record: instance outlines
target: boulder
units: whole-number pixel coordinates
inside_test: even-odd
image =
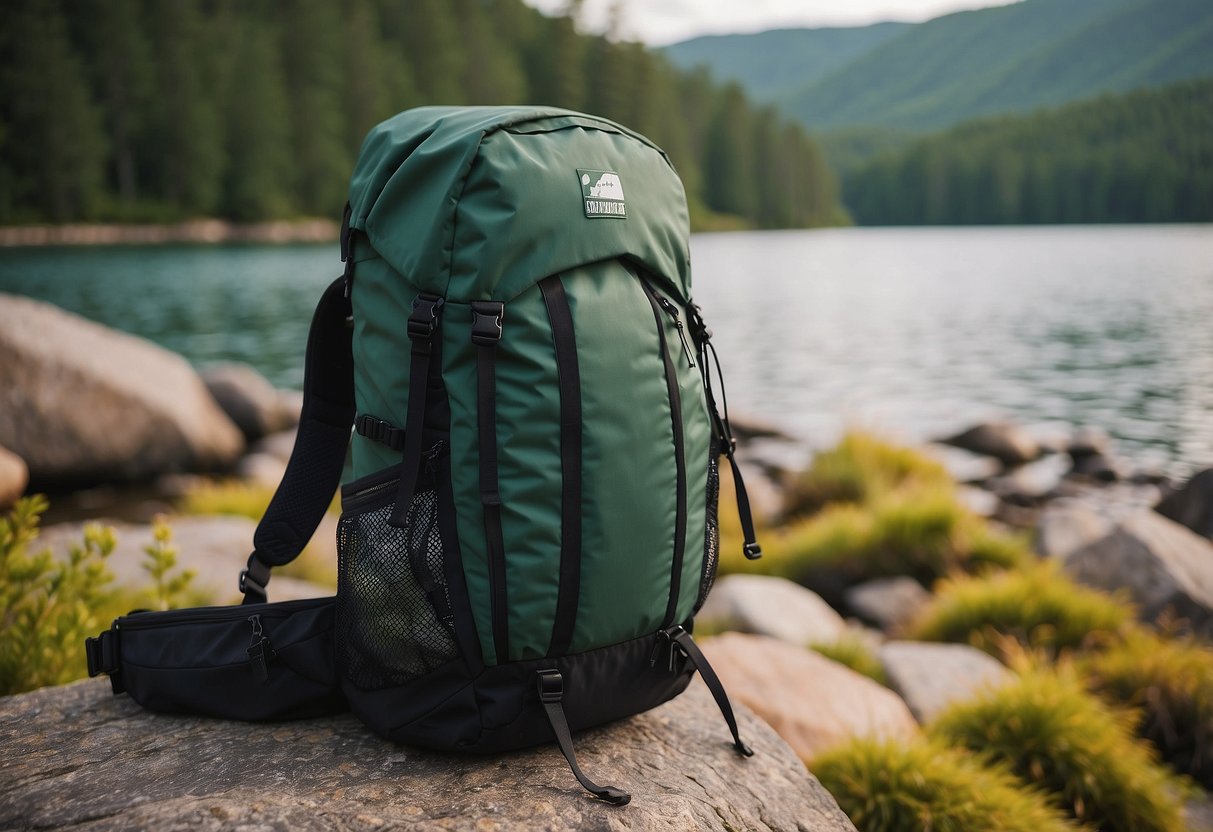
[[[733,574],[722,577],[715,584],[697,618],[709,631],[731,630],[768,636],[802,647],[817,643],[834,643],[847,632],[847,625],[841,616],[814,592],[783,578],[758,575]]]
[[[930,601],[932,596],[914,579],[904,576],[872,579],[848,589],[845,596],[849,611],[865,621],[877,626],[885,633],[894,633],[904,630]]]
[[[250,448],[251,453],[264,454],[278,458],[284,465],[289,461],[296,439],[297,431],[294,427],[267,436],[261,439]]]
[[[958,447],[978,454],[993,457],[1009,466],[1022,464],[1036,459],[1042,453],[1039,444],[1024,428],[1008,422],[995,421],[980,424],[952,437],[942,440],[946,444]]]
[[[754,439],[775,439],[794,442],[794,438],[779,426],[764,419],[759,415],[750,413],[741,413],[731,410],[729,416],[729,425],[734,436],[738,439],[739,443]]]
[[[1208,468],[1196,474],[1176,491],[1168,495],[1157,505],[1156,510],[1164,516],[1207,538],[1213,539],[1213,468]]]
[[[237,476],[255,485],[270,489],[276,489],[283,478],[286,468],[286,462],[271,454],[255,452],[242,457],[236,468]]]
[[[1086,502],[1075,498],[1061,498],[1048,504],[1039,515],[1034,536],[1035,549],[1041,556],[1063,558],[1076,550],[1103,538],[1112,530],[1112,522],[1106,517]]]
[[[38,301],[0,293],[0,442],[26,460],[34,487],[78,486],[93,483],[151,479],[162,473],[194,469],[226,469],[236,460],[244,445],[239,431],[219,408],[186,360],[143,339],[106,328]]]
[[[997,475],[1001,469],[1001,465],[996,459],[957,447],[939,443],[929,443],[922,449],[926,455],[942,464],[952,478],[959,483],[980,483]]]
[[[16,502],[25,491],[29,477],[28,467],[23,459],[0,445],[0,508],[5,508]]]
[[[816,653],[764,636],[731,633],[704,640],[702,648],[735,703],[745,704],[763,718],[805,761],[852,738],[907,739],[918,735],[917,723],[904,702],[892,691],[838,663]]]
[[[477,757],[417,750],[380,740],[351,715],[275,724],[255,724],[148,713],[125,696],[113,697],[106,682],[96,680],[0,699],[0,825],[4,829],[311,830],[610,830],[741,829],[834,831],[855,829],[832,798],[779,738],[743,707],[736,710],[742,733],[756,754],[746,760],[735,755],[716,706],[699,681],[680,697],[648,713],[577,736],[578,760],[593,779],[629,790],[633,800],[625,807],[609,807],[582,792],[554,744],[511,754]]]
[[[1124,462],[1109,454],[1099,453],[1074,457],[1071,474],[1104,483],[1117,482],[1128,478],[1128,469]]]
[[[178,516],[169,518],[179,567],[193,569],[196,574],[191,587],[206,594],[217,603],[227,603],[240,599],[237,587],[238,574],[245,566],[251,550],[256,521],[240,516]],[[117,544],[106,563],[119,585],[135,588],[149,586],[150,579],[142,566],[145,556],[144,550],[153,540],[151,525],[105,522],[116,530]],[[270,598],[275,601],[331,595],[334,589],[275,574],[269,588]],[[55,524],[44,529],[35,548],[48,547],[58,556],[66,557],[71,545],[81,539],[83,523]],[[333,524],[322,524],[315,545],[325,547],[324,534],[335,534]]]
[[[248,442],[254,442],[262,437],[291,427],[297,419],[298,411],[290,413],[282,393],[276,389],[262,375],[249,365],[240,363],[212,365],[201,372],[201,377],[211,395],[227,415],[240,429]]]
[[[1193,630],[1205,636],[1213,636],[1213,543],[1188,529],[1152,511],[1143,510],[1123,518],[1109,535],[1071,552],[1063,561],[1065,570],[1080,582],[1107,591],[1126,590],[1144,621],[1173,616],[1187,620]]]
[[[1012,678],[1012,674],[1001,664],[986,653],[967,645],[926,643],[906,641],[889,641],[879,647],[878,654],[890,686],[902,697],[915,717],[924,724],[932,720],[950,704],[970,698],[985,688],[995,686]]]
[[[998,513],[1001,502],[997,494],[975,485],[956,485],[955,495],[958,502],[963,506],[976,515],[987,518],[993,517]]]

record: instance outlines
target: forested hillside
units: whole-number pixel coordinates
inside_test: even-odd
[[[867,26],[805,29],[779,29],[752,34],[702,36],[666,47],[661,51],[677,66],[688,69],[707,65],[718,79],[739,82],[749,95],[757,100],[773,102],[798,92],[808,85],[911,28],[911,23],[885,22]]]
[[[0,222],[104,220],[163,221],[211,215],[243,221],[296,216],[339,216],[353,159],[368,127],[400,110],[420,104],[542,103],[599,113],[645,133],[666,149],[686,183],[695,223],[790,227],[836,222],[842,216],[832,175],[802,128],[748,102],[740,87],[715,84],[705,72],[681,72],[644,47],[579,34],[568,18],[548,18],[515,0],[7,0],[0,32]]]
[[[712,39],[709,45],[695,40],[666,49],[680,61],[687,50],[722,79],[735,79],[758,97],[777,87],[781,90],[773,99],[783,110],[817,132],[859,126],[921,131],[938,129],[977,117],[1033,110],[1088,99],[1104,93],[1159,87],[1179,81],[1213,76],[1213,3],[1208,0],[1028,0],[1003,6],[951,14],[900,29],[889,39],[878,38],[833,64],[839,42],[860,47],[878,28],[785,31],[763,35],[737,35]],[[815,54],[795,60],[774,46],[797,41]],[[764,74],[774,68],[803,71],[805,76],[774,81]],[[821,74],[819,62],[826,62],[833,71]]]
[[[955,224],[1107,222],[1213,221],[1213,80],[1183,83],[1161,90],[1106,97],[1036,114],[976,121],[921,140],[907,149],[884,155],[850,172],[845,181],[845,201],[860,224]]]

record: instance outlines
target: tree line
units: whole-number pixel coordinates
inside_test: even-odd
[[[348,178],[362,139],[369,127],[403,109],[424,104],[548,104],[600,114],[646,134],[668,152],[685,183],[698,227],[733,223],[761,227],[801,227],[836,222],[842,215],[834,179],[805,130],[748,101],[738,85],[717,85],[705,71],[683,72],[641,45],[581,34],[575,26],[576,0],[567,15],[548,18],[516,0],[8,0],[0,33],[0,222],[166,221],[207,215],[241,221],[337,214],[345,200]]]
[[[881,155],[844,174],[844,201],[860,224],[955,224],[1213,221],[1213,79],[1182,83],[1162,89],[1100,98],[1026,116],[1007,117],[970,122]]]

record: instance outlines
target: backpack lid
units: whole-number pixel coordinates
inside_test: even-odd
[[[689,222],[683,185],[663,151],[641,136],[611,121],[570,111],[543,107],[422,107],[402,113],[374,127],[364,141],[351,183],[351,226],[365,233],[375,251],[420,290],[458,301],[509,300],[544,277],[588,262],[629,257],[660,277],[686,302],[689,296]]]

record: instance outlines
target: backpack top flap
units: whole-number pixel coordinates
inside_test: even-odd
[[[406,111],[374,127],[364,141],[351,183],[351,226],[364,232],[377,253],[418,289],[457,301],[488,300],[508,301],[541,278],[586,263],[627,256],[661,277],[686,301],[689,295],[688,213],[682,183],[664,153],[643,137],[608,120],[550,107],[425,107]]]

